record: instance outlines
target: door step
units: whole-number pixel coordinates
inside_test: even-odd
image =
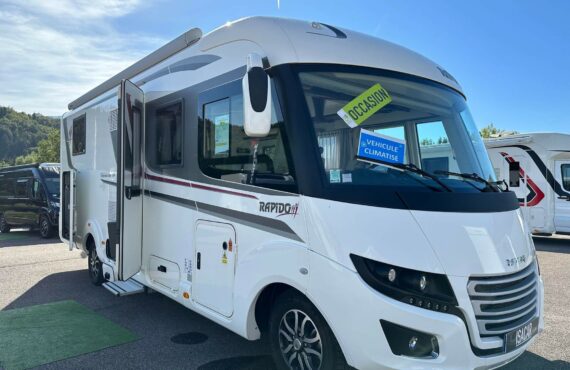
[[[138,282],[132,279],[128,279],[127,281],[109,281],[102,284],[109,292],[116,296],[123,296],[135,294],[144,292],[144,286]]]

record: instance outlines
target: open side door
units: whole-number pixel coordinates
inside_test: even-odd
[[[115,276],[117,280],[127,280],[141,270],[142,258],[142,217],[143,213],[142,188],[143,125],[144,121],[144,92],[128,80],[122,80],[120,88],[120,97],[119,104],[121,121],[117,139],[118,147],[117,165],[118,169],[117,216],[117,225],[119,229],[119,237],[116,246],[116,263]]]
[[[74,250],[74,236],[76,231],[75,224],[75,197],[76,189],[75,182],[76,174],[75,170],[63,171],[61,177],[62,177],[60,193],[61,195],[61,207],[59,225],[59,229],[60,239],[64,241],[68,244],[69,250]]]
[[[570,160],[559,160],[555,162],[555,180],[561,184],[561,189],[554,195],[555,215],[554,220],[556,232],[570,232]]]

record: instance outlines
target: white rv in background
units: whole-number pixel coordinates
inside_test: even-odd
[[[88,254],[90,280],[121,296],[152,288],[251,341],[267,334],[278,369],[332,370],[351,366],[358,369],[491,369],[511,361],[523,353],[543,326],[543,285],[532,239],[522,219],[516,196],[497,187],[493,170],[459,84],[444,68],[412,51],[376,38],[321,23],[260,17],[235,21],[204,35],[197,29],[191,30],[68,105],[70,110],[61,117],[62,203],[60,236],[72,248],[80,248]]]
[[[519,201],[523,215],[533,233],[570,233],[570,135],[555,133],[531,133],[514,135],[484,140],[496,175],[499,180],[505,180],[510,190],[515,192]]]

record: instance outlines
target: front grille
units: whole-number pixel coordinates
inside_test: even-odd
[[[467,287],[476,318],[480,336],[482,337],[501,336],[515,329],[537,315],[538,297],[537,283],[538,279],[534,262],[532,264],[520,271],[512,274],[489,277],[470,277]]]

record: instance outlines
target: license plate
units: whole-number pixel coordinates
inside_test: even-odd
[[[533,336],[537,334],[538,330],[539,320],[538,318],[534,318],[529,322],[510,332],[506,334],[505,340],[506,342],[506,353],[516,349],[530,340]]]

